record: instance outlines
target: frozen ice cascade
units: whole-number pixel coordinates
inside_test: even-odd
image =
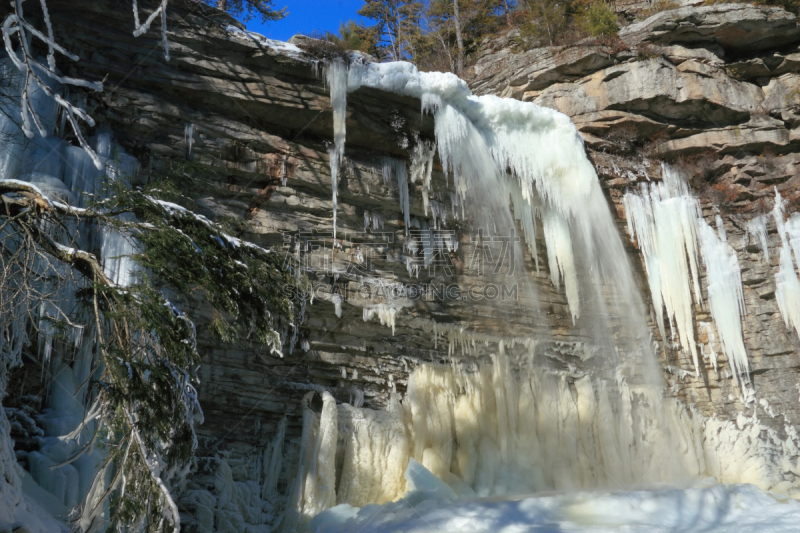
[[[0,408],[0,531],[8,524],[24,524],[24,531],[50,533],[64,530],[73,508],[79,505],[92,483],[105,452],[92,445],[84,453],[80,453],[95,432],[96,423],[91,413],[99,407],[91,404],[86,385],[94,369],[93,357],[95,334],[91,326],[76,324],[66,332],[70,342],[66,351],[54,348],[54,328],[49,318],[60,318],[57,308],[72,317],[75,304],[75,285],[67,280],[50,300],[39,306],[39,348],[45,374],[55,377],[46,381],[45,410],[37,417],[44,430],[38,437],[39,450],[23,452],[30,471],[23,471],[17,463],[9,433],[9,420]],[[0,180],[18,180],[32,184],[53,201],[66,202],[76,207],[85,207],[86,198],[98,192],[103,178],[127,180],[137,175],[139,162],[116,146],[111,131],[100,129],[91,142],[102,168],[98,170],[92,158],[83,148],[72,145],[58,134],[64,127],[59,122],[57,105],[37,86],[33,86],[28,97],[48,137],[37,135],[28,141],[12,118],[19,108],[5,108],[0,116]],[[135,250],[130,238],[113,229],[97,232],[89,222],[71,223],[65,230],[50,227],[48,231],[66,231],[63,237],[76,239],[76,245],[86,249],[98,249],[104,270],[111,281],[122,286],[130,284],[137,268],[130,256]],[[19,362],[22,347],[26,342],[25,315],[20,311],[20,320],[14,322],[11,331],[0,332],[0,400],[6,396],[6,368]],[[6,63],[0,62],[0,71],[17,85],[20,81]],[[94,484],[95,490],[105,491],[105,482]],[[108,507],[98,506],[97,513],[107,515]],[[14,410],[16,418],[27,416],[23,410]],[[81,522],[77,526],[84,532],[90,524]],[[71,279],[65,267],[61,273],[65,280]],[[13,286],[0,289],[12,291]]]
[[[785,219],[785,208],[784,201],[776,190],[775,204],[772,214],[775,221],[781,243],[779,271],[776,275],[776,297],[781,314],[784,319],[787,328],[793,328],[798,335],[800,335],[800,281],[795,270],[795,263],[792,259],[793,252],[796,263],[800,266],[800,214],[796,213],[789,218]]]
[[[662,338],[666,339],[663,310],[666,309],[671,330],[677,330],[681,347],[692,356],[695,368],[695,377],[699,375],[700,365],[694,333],[693,304],[704,305],[700,288],[699,256],[705,265],[707,276],[708,306],[718,330],[722,350],[730,364],[734,380],[744,387],[749,381],[749,364],[743,340],[742,317],[746,314],[739,263],[735,252],[728,243],[722,217],[716,216],[716,232],[703,218],[698,201],[692,196],[684,179],[676,170],[665,164],[661,166],[663,179],[661,183],[642,183],[639,191],[629,191],[623,201],[626,210],[630,237],[636,239],[643,254],[658,325]],[[748,226],[759,240],[759,244],[769,257],[763,219],[754,219]]]
[[[793,426],[786,425],[787,438],[741,414],[735,422],[706,417],[678,400],[664,397],[642,301],[594,171],[576,129],[565,115],[521,101],[471,94],[465,83],[452,74],[421,73],[409,63],[374,64],[354,62],[348,70],[347,91],[370,87],[419,98],[423,113],[434,114],[436,146],[418,144],[411,149],[410,173],[402,160],[384,159],[384,182],[396,177],[406,226],[424,224],[409,216],[408,181],[421,183],[425,216],[430,208],[430,170],[436,149],[446,177],[451,175],[461,208],[470,202],[491,205],[489,221],[510,220],[520,224],[527,248],[536,259],[536,219],[541,221],[552,285],[563,286],[573,321],[593,339],[584,360],[597,363],[591,370],[554,370],[541,362],[540,346],[552,340],[491,335],[415,317],[415,325],[448,345],[449,364],[419,363],[410,373],[405,394],[394,393],[381,411],[344,403],[337,406],[328,392],[322,392],[323,412],[314,411],[305,400],[301,458],[280,531],[496,531],[507,525],[514,530],[612,531],[625,526],[631,531],[726,531],[714,512],[722,494],[745,500],[760,492],[692,481],[709,476],[722,483],[752,483],[762,489],[785,493],[792,490],[796,464],[769,459],[796,455],[798,439]],[[662,337],[666,339],[663,309],[683,348],[699,366],[692,305],[703,305],[699,271],[704,264],[709,277],[708,306],[735,379],[752,402],[752,389],[745,391],[749,368],[742,338],[743,300],[739,264],[719,218],[716,231],[706,223],[684,180],[667,166],[662,180],[625,196],[629,228],[643,252]],[[629,486],[667,482],[683,488],[664,492],[613,493]],[[364,321],[378,314],[382,323],[396,329],[401,313],[380,309],[364,310]],[[571,491],[562,497],[500,500],[495,497],[556,490]],[[800,508],[794,501],[787,514],[766,531],[785,531]],[[688,501],[706,501],[708,513],[697,508],[699,515],[681,514]],[[493,347],[490,361],[469,359],[478,345]],[[613,491],[587,497],[576,491],[599,488]],[[611,335],[612,326],[626,329],[628,341]],[[798,280],[792,268],[786,287],[787,295]],[[582,527],[581,516],[606,528]],[[788,228],[783,237],[787,254],[793,234]],[[600,510],[605,504],[619,510],[612,517]],[[776,501],[765,495],[760,504],[770,508]],[[713,328],[706,322],[708,338],[714,338]],[[338,456],[335,470],[327,462]]]

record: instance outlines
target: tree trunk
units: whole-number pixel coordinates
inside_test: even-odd
[[[225,11],[227,11],[227,0],[217,0],[217,5],[218,9]]]
[[[465,56],[463,38],[461,25],[460,12],[458,2],[458,0],[453,0],[454,10],[454,21],[456,37],[458,49],[458,53],[456,71],[457,75],[461,76],[463,72],[465,64]]]

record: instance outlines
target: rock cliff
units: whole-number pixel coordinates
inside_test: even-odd
[[[141,181],[175,163],[200,165],[214,176],[202,191],[188,191],[211,217],[227,217],[242,222],[240,237],[265,246],[283,247],[309,269],[316,299],[307,308],[296,347],[280,356],[254,344],[224,345],[207,332],[201,335],[200,399],[206,418],[199,430],[198,466],[180,503],[189,531],[254,531],[277,518],[298,462],[305,393],[328,390],[335,400],[377,409],[388,405],[391,392],[405,393],[410,371],[422,362],[484,361],[509,339],[537,339],[530,352],[544,368],[570,375],[601,348],[592,345],[588,318],[572,323],[566,295],[552,285],[543,242],[536,258],[527,251],[513,275],[492,276],[473,262],[485,226],[466,217],[438,160],[434,164],[430,199],[419,181],[410,183],[408,229],[396,180],[388,170],[393,159],[411,160],[413,148],[434,138],[434,119],[420,112],[419,100],[365,87],[347,95],[346,161],[339,178],[337,246],[331,247],[333,228],[329,155],[334,120],[323,66],[308,42],[277,43],[246,32],[228,16],[194,2],[171,2],[168,23],[172,59],[164,61],[157,36],[131,37],[129,15],[114,0],[78,1],[51,3],[53,24],[63,43],[80,57],[81,75],[106,80],[106,92],[87,95],[91,112],[142,165]],[[797,402],[800,341],[785,325],[774,295],[780,243],[773,221],[768,224],[768,262],[745,222],[772,209],[776,186],[795,211],[800,204],[800,29],[794,16],[780,9],[735,3],[668,10],[624,28],[615,42],[513,51],[508,38],[488,43],[468,82],[475,93],[508,96],[559,110],[574,119],[595,165],[644,294],[648,288],[641,258],[625,227],[624,192],[643,182],[660,180],[662,160],[685,171],[709,221],[719,213],[741,264],[747,313],[743,331],[757,403],[743,394],[731,380],[728,361],[704,359],[699,378],[690,375],[692,358],[670,339],[661,339],[654,317],[650,323],[671,393],[706,416],[734,422],[744,412],[775,432],[775,442],[787,439],[786,428],[800,424]],[[423,235],[430,227],[445,232],[452,252],[434,269],[422,264]],[[714,348],[714,329],[697,331],[698,343]],[[707,307],[695,306],[695,323],[712,323]],[[791,465],[783,478],[785,492],[797,486]],[[378,292],[404,287],[405,298],[393,299]],[[194,307],[200,325],[211,319],[201,305]],[[408,297],[408,289],[440,292]]]

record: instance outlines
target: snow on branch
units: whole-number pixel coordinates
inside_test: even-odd
[[[103,83],[65,76],[58,74],[56,63],[56,52],[74,61],[79,61],[78,57],[68,51],[56,42],[46,0],[39,0],[44,22],[45,32],[40,31],[25,19],[23,8],[24,0],[12,0],[14,12],[7,16],[2,25],[3,39],[5,49],[11,61],[23,74],[24,78],[21,95],[21,114],[23,131],[28,138],[33,138],[35,128],[42,137],[47,137],[48,133],[43,126],[31,100],[31,93],[37,87],[58,104],[70,124],[81,147],[88,153],[96,167],[101,170],[104,165],[100,158],[87,142],[78,125],[78,118],[93,128],[96,122],[85,110],[71,103],[50,86],[54,83],[102,92]],[[163,0],[158,7],[141,25],[137,0],[132,0],[135,28],[133,34],[137,37],[147,32],[157,16],[161,15],[161,30],[166,60],[169,60],[169,44],[167,38],[167,0]],[[48,50],[46,65],[37,59],[31,50],[33,38],[45,44]]]
[[[21,96],[21,115],[23,123],[23,131],[28,138],[34,137],[33,123],[41,136],[45,137],[49,134],[44,128],[30,100],[31,92],[37,86],[49,97],[55,100],[69,122],[80,144],[90,156],[98,169],[102,169],[103,165],[96,153],[90,148],[79,128],[77,121],[78,117],[90,126],[94,126],[95,122],[85,111],[69,102],[51,88],[45,80],[46,78],[54,82],[99,91],[103,89],[102,83],[62,76],[56,72],[55,52],[63,55],[74,61],[79,59],[55,42],[46,0],[40,0],[47,33],[42,33],[25,20],[22,4],[25,0],[14,0],[13,5],[15,12],[7,16],[3,24],[3,39],[6,51],[11,61],[24,75],[24,79]],[[35,58],[31,50],[34,37],[48,46],[47,66]]]
[[[134,17],[135,29],[133,35],[137,37],[147,32],[155,18],[160,14],[161,16],[161,26],[162,40],[164,48],[165,59],[169,62],[169,45],[167,37],[167,6],[168,0],[163,0],[159,6],[146,20],[144,24],[140,24],[140,20],[137,0],[132,0]]]

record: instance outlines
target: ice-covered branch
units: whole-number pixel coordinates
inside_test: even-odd
[[[135,27],[133,34],[137,38],[148,31],[152,23],[158,15],[161,15],[161,26],[162,40],[164,48],[165,59],[169,62],[169,44],[166,31],[167,31],[167,6],[168,0],[163,0],[159,6],[146,20],[144,24],[140,24],[137,0],[132,0],[133,4],[133,8]]]
[[[25,0],[14,0],[13,5],[15,12],[7,16],[3,24],[3,38],[5,49],[11,61],[23,75],[21,99],[21,116],[23,124],[23,131],[28,138],[32,138],[34,134],[31,122],[43,138],[50,133],[44,129],[30,99],[31,91],[37,87],[58,104],[72,128],[81,146],[89,154],[97,168],[101,169],[103,165],[100,159],[87,143],[76,120],[81,119],[90,126],[94,126],[94,120],[84,110],[72,104],[51,88],[44,78],[48,78],[53,83],[84,88],[100,92],[103,88],[102,83],[62,76],[56,72],[55,52],[75,61],[79,60],[77,56],[69,52],[55,42],[49,12],[45,0],[40,0],[47,33],[42,33],[25,19],[22,5]],[[37,60],[31,50],[31,41],[36,38],[48,47],[47,66]]]

